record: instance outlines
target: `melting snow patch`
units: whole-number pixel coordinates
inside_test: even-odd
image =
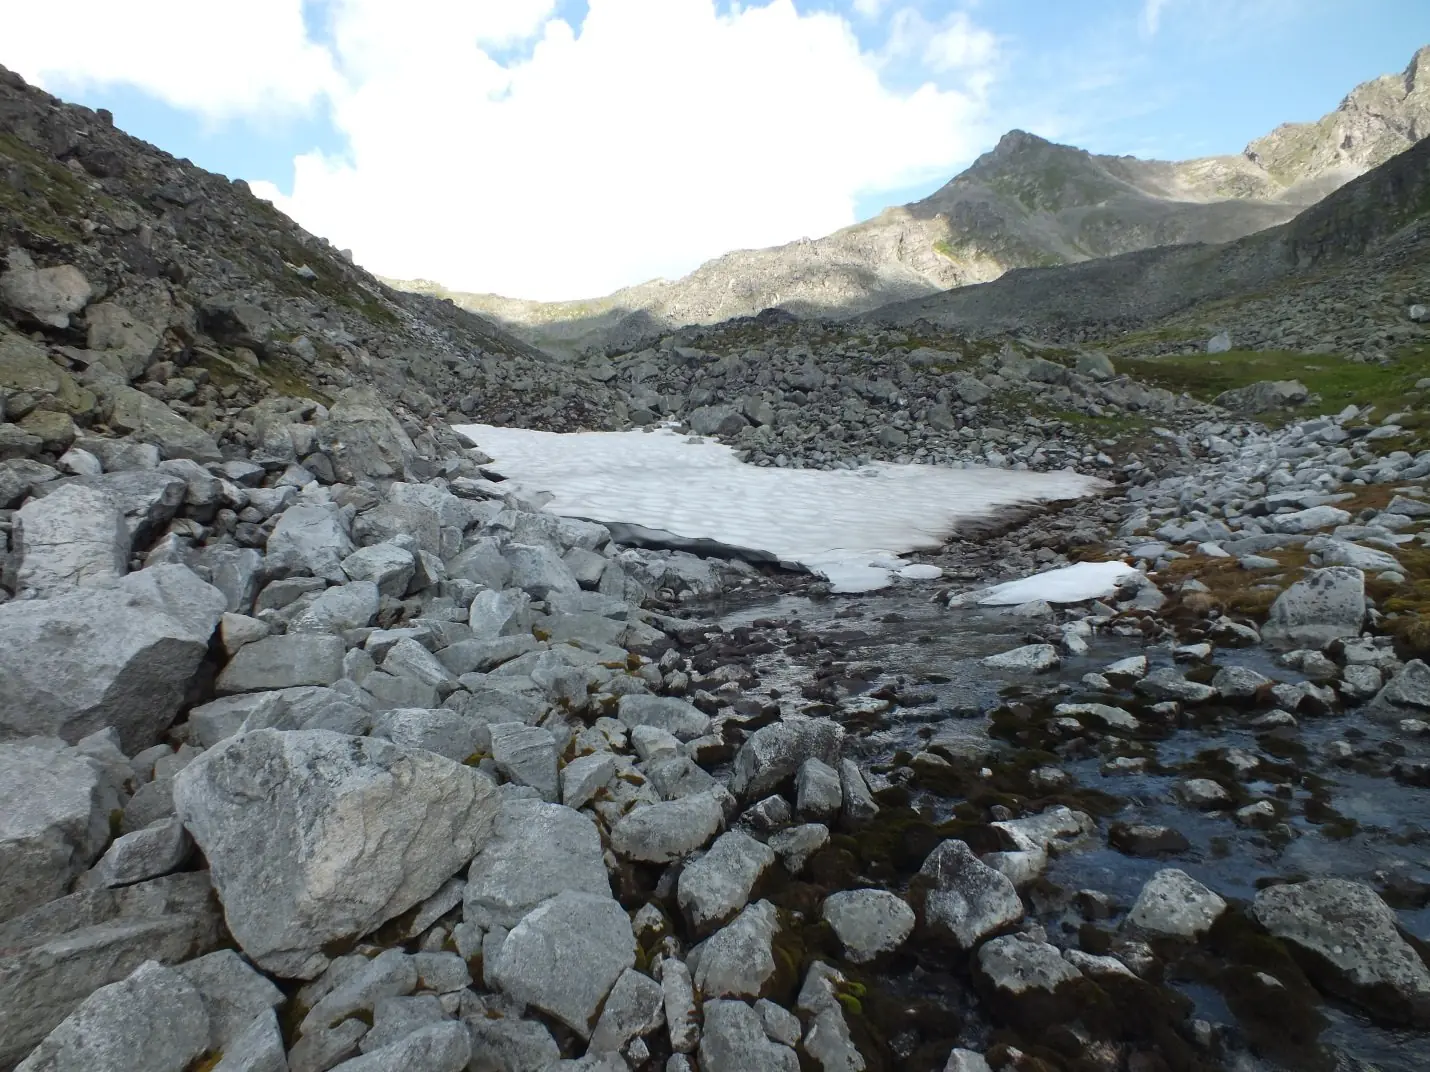
[[[549,494],[545,507],[555,513],[641,529],[646,539],[668,537],[672,546],[689,546],[703,540],[737,551],[756,551],[827,576],[836,592],[868,591],[888,585],[892,573],[916,579],[932,578],[936,567],[906,564],[896,556],[910,551],[938,549],[962,522],[988,519],[1011,508],[1085,496],[1106,486],[1103,481],[1071,471],[1041,473],[987,468],[959,469],[919,465],[874,465],[855,470],[828,471],[753,467],[739,461],[730,447],[716,442],[695,440],[669,430],[563,434],[476,424],[453,426],[494,459],[491,466],[527,495]]]
[[[991,587],[976,598],[980,605],[1003,606],[1019,605],[1037,600],[1058,604],[1066,604],[1109,597],[1115,593],[1120,582],[1140,572],[1124,562],[1084,562]]]

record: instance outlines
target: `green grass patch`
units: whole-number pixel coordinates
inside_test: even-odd
[[[1118,368],[1142,382],[1209,402],[1223,392],[1262,381],[1297,380],[1320,398],[1289,413],[1305,415],[1337,413],[1349,404],[1376,406],[1380,416],[1424,403],[1427,392],[1415,390],[1415,382],[1430,376],[1430,346],[1417,346],[1403,351],[1389,364],[1360,364],[1333,354],[1311,354],[1293,351],[1232,351],[1215,355],[1202,354],[1149,358],[1120,358]]]

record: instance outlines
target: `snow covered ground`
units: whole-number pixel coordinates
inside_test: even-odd
[[[752,467],[739,462],[730,447],[713,441],[699,441],[669,430],[563,434],[476,424],[454,426],[495,460],[491,467],[529,496],[547,492],[546,509],[563,515],[642,527],[689,540],[709,540],[734,549],[756,550],[827,576],[836,592],[868,591],[887,585],[893,573],[923,580],[937,575],[930,567],[903,563],[899,554],[939,548],[960,523],[992,517],[1009,508],[1085,496],[1106,485],[1094,478],[1068,471],[1043,473],[986,468],[959,469],[917,465],[876,465],[857,470],[830,471]]]
[[[1016,606],[1039,600],[1054,604],[1066,604],[1106,598],[1114,594],[1120,583],[1141,575],[1135,567],[1119,561],[1079,563],[995,586],[973,596],[980,605],[999,606]]]

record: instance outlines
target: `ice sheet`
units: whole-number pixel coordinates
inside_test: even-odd
[[[490,467],[514,483],[524,494],[549,493],[545,508],[561,515],[636,525],[690,539],[708,539],[733,548],[756,549],[827,576],[835,591],[868,591],[888,585],[891,574],[906,567],[899,554],[939,548],[962,522],[991,518],[1010,508],[1085,496],[1105,486],[1102,481],[1070,471],[1039,473],[987,468],[958,469],[923,465],[873,465],[855,471],[763,468],[742,464],[728,445],[694,440],[665,428],[651,431],[560,433],[474,424],[453,426],[495,460]]]
[[[998,585],[986,590],[976,599],[980,605],[1013,606],[1040,600],[1055,604],[1065,604],[1105,598],[1113,595],[1120,580],[1140,572],[1127,563],[1115,562],[1084,562]]]

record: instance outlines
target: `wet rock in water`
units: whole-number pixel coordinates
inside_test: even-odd
[[[407,752],[385,741],[330,732],[261,730],[229,738],[191,762],[174,780],[176,810],[211,863],[213,880],[235,939],[257,965],[282,976],[312,978],[328,964],[321,947],[336,939],[361,935],[426,899],[473,857],[491,833],[499,798],[491,781],[477,771],[423,751]]]
[[[948,934],[961,949],[970,949],[983,938],[1022,919],[1024,907],[1011,881],[1005,875],[981,862],[964,841],[950,838],[937,846],[924,861],[918,878],[924,889],[923,912],[927,926],[937,933]]]
[[[1344,879],[1315,879],[1297,883],[1273,886],[1258,892],[1250,913],[1272,935],[1290,944],[1310,976],[1323,988],[1357,1003],[1378,1021],[1430,1027],[1430,968],[1399,930],[1396,914],[1368,885]]]
[[[950,1054],[942,1072],[992,1072],[985,1057],[981,1054],[970,1050],[955,1048]]]
[[[779,856],[786,870],[792,875],[800,874],[811,857],[830,841],[829,829],[821,824],[806,824],[782,830],[770,836],[767,843]]]
[[[1213,687],[1186,679],[1176,669],[1165,667],[1152,672],[1136,684],[1136,691],[1154,700],[1165,701],[1170,700],[1188,703],[1203,703],[1214,699],[1218,693]]]
[[[127,979],[96,989],[18,1065],[18,1072],[183,1072],[207,1048],[210,1026],[200,995],[180,974],[151,960],[139,966]]]
[[[1162,855],[1175,855],[1190,850],[1190,842],[1181,832],[1171,827],[1152,824],[1119,822],[1112,825],[1109,830],[1109,842],[1112,847],[1123,854],[1136,857],[1152,857]]]
[[[1259,690],[1270,685],[1271,681],[1263,675],[1247,667],[1233,666],[1220,667],[1210,683],[1224,698],[1241,700],[1250,699],[1256,696]]]
[[[1174,795],[1186,806],[1199,810],[1208,811],[1229,807],[1233,802],[1232,794],[1216,781],[1206,778],[1192,778],[1179,783],[1174,789]]]
[[[1047,671],[1056,668],[1062,663],[1055,646],[1048,644],[1033,644],[1014,649],[1010,651],[986,657],[981,661],[984,667],[1001,671],[1034,673]]]
[[[821,911],[824,920],[832,926],[844,949],[846,957],[853,963],[866,963],[899,948],[912,932],[915,924],[915,914],[903,899],[889,892],[876,889],[863,889],[833,893],[826,899]]]
[[[1284,649],[1305,647],[1320,648],[1336,639],[1359,636],[1365,617],[1365,588],[1363,571],[1352,567],[1334,566],[1312,570],[1278,596],[1271,608],[1261,634],[1266,643]]]
[[[766,795],[794,776],[806,759],[815,758],[830,766],[838,763],[844,731],[837,723],[825,718],[788,718],[756,730],[737,752],[730,780],[730,791],[742,799],[753,799]]]
[[[665,863],[686,856],[702,847],[719,831],[724,822],[726,794],[721,788],[674,800],[636,807],[620,819],[611,832],[611,847],[619,855],[628,859],[652,863]]]
[[[1417,658],[1407,663],[1379,691],[1366,709],[1368,714],[1380,721],[1394,722],[1409,717],[1424,717],[1430,713],[1430,666]]]
[[[766,870],[775,863],[776,856],[773,850],[740,830],[732,830],[720,836],[705,854],[685,866],[678,881],[678,902],[693,932],[698,935],[707,933],[723,924],[744,908],[754,887]]]
[[[768,901],[761,900],[747,907],[734,920],[692,951],[689,960],[693,980],[699,992],[708,997],[760,997],[776,970],[773,942],[780,928],[779,911]]]
[[[986,988],[995,1014],[1033,1030],[1043,1029],[1065,1017],[1066,988],[1082,979],[1082,973],[1064,958],[1056,947],[1025,935],[1008,935],[990,940],[978,949],[976,960],[979,978]]]
[[[838,814],[842,803],[843,792],[839,773],[830,766],[815,758],[809,758],[801,765],[796,776],[797,811],[801,816],[818,820],[830,820]]]
[[[475,922],[488,929],[495,925],[514,927],[534,906],[567,889],[609,897],[611,891],[598,830],[590,818],[565,806],[528,799],[504,797],[490,837],[475,856],[464,892],[464,921]]]
[[[634,965],[636,944],[629,918],[615,899],[567,890],[540,905],[513,928],[502,945],[492,970],[496,986],[509,996],[555,1017],[583,1038],[589,1038],[596,1013],[622,973]]]
[[[839,770],[842,798],[842,822],[847,827],[854,827],[872,820],[879,814],[880,807],[873,797],[866,780],[857,763],[851,759],[842,759],[839,765]]]
[[[799,1061],[794,1049],[769,1039],[759,1016],[751,1006],[742,1001],[728,1000],[707,1000],[703,1007],[704,1026],[698,1053],[701,1069],[749,1072],[799,1072]]]
[[[1109,729],[1133,731],[1139,728],[1141,724],[1133,715],[1122,708],[1098,703],[1068,703],[1056,705],[1053,713],[1055,717],[1067,717],[1076,719],[1082,722],[1092,721]]]
[[[1210,929],[1227,907],[1224,899],[1179,869],[1164,869],[1156,873],[1143,887],[1127,918],[1127,924],[1136,931],[1150,936],[1193,940]]]

